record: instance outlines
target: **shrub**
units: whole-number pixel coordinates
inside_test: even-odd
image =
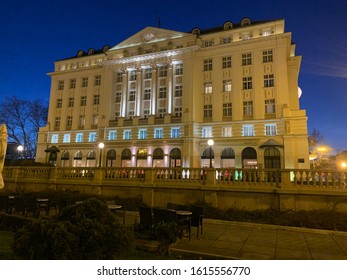
[[[177,223],[173,222],[167,223],[162,222],[158,224],[157,229],[157,239],[159,243],[158,246],[158,252],[162,255],[171,255],[170,249],[170,245],[176,242],[178,238],[179,234]]]
[[[96,199],[90,199],[81,204],[77,205],[69,206],[63,209],[57,220],[50,220],[35,222],[28,225],[21,230],[15,235],[13,248],[16,254],[23,259],[115,259],[124,257],[131,253],[134,246],[132,233],[127,230],[124,226],[116,222],[114,215],[109,211],[104,203]]]

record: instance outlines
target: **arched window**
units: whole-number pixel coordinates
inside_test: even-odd
[[[241,26],[242,27],[246,26],[251,25],[251,21],[250,18],[245,18],[243,19],[242,19],[240,24]]]
[[[137,155],[137,165],[135,166],[140,167],[147,167],[147,157],[148,155],[147,150],[148,149],[142,148],[138,150]]]
[[[82,165],[82,153],[81,151],[77,151],[74,156],[74,161],[73,166],[76,167],[81,167]]]
[[[177,148],[175,148],[170,151],[170,167],[180,167],[181,165],[181,151]]]
[[[222,151],[221,156],[221,166],[222,168],[235,167],[235,153],[233,149],[231,148],[226,148]]]
[[[116,151],[114,149],[110,149],[107,153],[107,158],[106,156],[107,163],[106,161],[106,166],[110,166],[112,167],[114,163],[114,162],[116,159]]]
[[[223,28],[225,30],[229,30],[233,28],[233,23],[230,21],[228,21],[224,23]]]
[[[264,162],[265,168],[281,168],[280,159],[280,152],[277,148],[273,147],[269,147],[265,149],[264,154]]]
[[[130,150],[128,149],[124,149],[126,150],[123,150],[121,157],[121,166],[124,167],[131,167],[131,157],[132,155]]]
[[[162,149],[160,148],[158,148],[153,151],[153,164],[152,162],[153,167],[163,167],[164,153]]]
[[[61,156],[61,167],[69,167],[69,161],[70,155],[68,151],[64,151]]]
[[[255,149],[251,147],[246,147],[242,152],[242,160],[243,168],[256,168],[257,166],[257,153]]]
[[[92,151],[88,152],[87,156],[86,160],[87,158],[87,165],[85,166],[90,167],[95,167],[96,165],[96,153],[95,151]]]

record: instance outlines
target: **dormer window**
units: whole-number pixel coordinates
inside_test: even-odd
[[[251,21],[250,18],[244,18],[241,22],[240,24],[242,28],[243,27],[246,26],[251,25]]]
[[[88,55],[91,55],[95,53],[95,50],[92,48],[88,50]]]
[[[200,31],[201,32],[199,28],[195,28],[192,30],[192,34],[196,35],[200,35]]]
[[[233,23],[230,21],[228,21],[224,23],[223,29],[225,30],[229,30],[233,28]]]

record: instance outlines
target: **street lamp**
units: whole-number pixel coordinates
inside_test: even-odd
[[[209,139],[207,142],[208,146],[209,144],[209,148],[210,164],[210,168],[212,168],[212,146],[214,145],[214,141],[213,139]]]
[[[19,159],[21,155],[22,151],[23,153],[24,147],[21,145],[20,144],[17,148],[18,158]]]
[[[99,157],[99,167],[101,167],[102,163],[101,165],[102,159],[102,152],[105,145],[103,142],[100,142],[98,145],[99,150],[100,148]]]

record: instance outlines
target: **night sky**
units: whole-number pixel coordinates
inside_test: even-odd
[[[207,28],[222,26],[225,21],[240,22],[242,18],[248,17],[255,21],[262,20],[285,19],[285,29],[293,34],[292,40],[297,45],[295,54],[303,57],[299,79],[299,84],[303,92],[300,102],[301,108],[307,110],[309,133],[316,127],[324,136],[325,142],[338,152],[347,149],[347,34],[347,0],[328,0],[316,1],[306,0],[276,1],[257,0],[239,1],[221,0],[207,1],[164,1],[138,1],[100,0],[96,1],[62,0],[1,0],[0,41],[1,45],[0,58],[0,102],[6,96],[16,96],[24,98],[49,100],[50,80],[46,73],[53,71],[53,61],[73,56],[80,50],[86,51],[90,48],[100,49],[105,45],[114,46],[147,26],[157,27],[159,15],[162,28],[185,32],[190,32],[194,27]]]

